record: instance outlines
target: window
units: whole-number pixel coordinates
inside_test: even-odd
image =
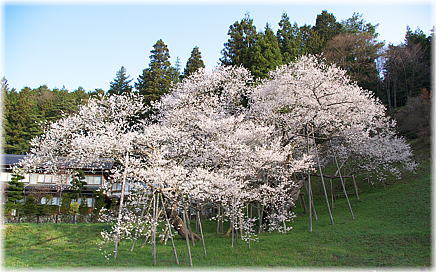
[[[44,183],[54,183],[53,175],[43,175],[45,176]]]
[[[54,175],[44,174],[33,174],[31,175],[35,175],[38,177],[31,177],[31,181],[32,179],[35,180],[36,178],[37,183],[51,183],[49,184],[55,183],[55,177]]]
[[[93,205],[94,199],[92,198],[86,198],[86,206],[89,207],[93,207]]]
[[[3,172],[2,171],[0,178],[1,176],[1,181],[6,182],[7,182],[11,181],[12,175],[11,173]]]
[[[100,185],[102,180],[102,176],[87,176],[86,175],[85,180],[88,185]]]
[[[50,205],[59,205],[59,197],[42,197],[40,201],[41,204]]]
[[[52,205],[55,205],[59,206],[60,204],[60,197],[53,197],[52,201]]]
[[[40,183],[44,183],[44,175],[43,174],[39,174],[37,178],[37,182]]]
[[[80,204],[84,203],[83,204],[88,207],[93,207],[94,201],[94,199],[92,198],[88,198],[82,199],[84,198],[79,198],[78,200],[74,199],[71,200],[71,202],[78,202]]]
[[[38,180],[38,174],[30,174],[30,178],[28,179],[30,179],[30,183],[32,184],[36,184]]]

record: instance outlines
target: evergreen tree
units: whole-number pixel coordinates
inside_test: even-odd
[[[83,171],[81,170],[77,170],[72,176],[71,185],[71,187],[70,190],[75,197],[77,201],[80,197],[81,192],[86,184],[88,183],[85,182],[85,175]]]
[[[277,37],[282,55],[283,63],[290,63],[298,57],[305,54],[305,48],[303,45],[302,34],[299,27],[298,27],[297,23],[291,24],[291,23],[287,14],[283,13],[280,21],[279,22],[279,28],[277,32]]]
[[[31,89],[27,87],[23,88],[19,93],[15,89],[9,90],[6,80],[2,87],[4,102],[3,118],[4,138],[4,149],[5,153],[14,154],[24,154],[28,152],[30,146],[29,143],[31,139],[41,134],[44,128],[46,122],[56,120],[67,114],[73,113],[77,111],[79,106],[87,101],[88,95],[83,89],[79,89],[73,92],[69,92],[64,88],[51,90],[45,85],[39,87],[35,89]]]
[[[274,70],[278,66],[283,64],[282,57],[279,45],[277,38],[271,28],[267,24],[264,32],[259,33],[257,36],[256,42],[251,51],[252,53],[252,64],[249,68],[255,78],[265,78],[268,74],[269,71]]]
[[[151,51],[149,68],[144,69],[142,75],[139,76],[138,81],[135,85],[135,87],[140,94],[144,95],[145,101],[150,102],[159,99],[161,95],[168,93],[173,83],[178,81],[178,76],[175,68],[171,66],[170,59],[169,51],[167,46],[161,39],[156,42]]]
[[[370,35],[374,38],[378,38],[378,34],[376,31],[377,26],[378,28],[378,24],[374,25],[364,20],[362,14],[357,13],[353,13],[352,17],[342,21],[341,24],[341,32],[344,33],[352,34],[365,33]]]
[[[236,22],[230,26],[228,33],[230,37],[226,43],[224,44],[224,48],[221,52],[223,56],[219,59],[223,65],[241,65],[247,68],[251,67],[251,49],[254,45],[256,40],[256,28],[253,24],[253,19],[250,18],[248,13],[240,22]]]
[[[184,70],[183,77],[187,77],[192,74],[196,72],[198,69],[203,68],[205,67],[204,63],[202,59],[201,53],[198,47],[196,47],[198,46],[194,47],[188,60],[186,64],[186,66]]]
[[[110,87],[108,91],[109,96],[110,95],[115,94],[121,95],[120,94],[130,93],[132,91],[132,87],[129,83],[133,80],[128,78],[131,76],[127,75],[126,74],[126,70],[123,65],[118,72],[117,70],[117,72],[114,81],[110,82]]]
[[[17,154],[26,154],[30,147],[30,140],[33,138],[42,134],[43,130],[42,122],[44,121],[44,114],[38,109],[37,100],[35,94],[30,88],[25,87],[20,92],[16,94],[16,97],[12,97],[11,101],[7,101],[12,103],[9,108],[5,117],[8,121],[4,131],[6,135],[4,148],[6,153]],[[15,93],[11,92],[10,96],[15,96]]]
[[[324,10],[320,13],[322,14],[317,15],[316,22],[315,26],[313,28],[318,34],[320,36],[322,43],[322,48],[324,48],[324,46],[328,41],[341,32],[342,25],[336,21],[336,17],[331,13],[329,13],[325,10]]]
[[[176,74],[177,72],[178,77],[178,81],[180,81],[182,78],[183,77],[181,71],[181,62],[179,57],[177,57],[175,63],[174,67]]]
[[[20,175],[13,175],[10,181],[8,182],[7,195],[6,209],[10,211],[10,210],[14,209],[19,212],[20,212],[23,205],[19,202],[24,199],[24,186],[23,182],[20,181],[24,179],[24,177]]]

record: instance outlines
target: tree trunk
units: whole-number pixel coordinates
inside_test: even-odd
[[[167,210],[168,217],[170,218],[170,222],[174,228],[182,238],[186,239],[187,234],[189,239],[194,241],[197,240],[201,240],[201,237],[197,234],[189,230],[180,217],[179,217],[175,207],[174,206],[171,210]]]

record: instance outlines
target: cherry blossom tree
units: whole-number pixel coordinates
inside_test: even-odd
[[[238,236],[249,244],[256,239],[255,229],[273,231],[286,232],[291,229],[289,223],[295,216],[291,210],[304,182],[308,189],[310,210],[312,214],[311,175],[317,175],[321,177],[328,206],[322,168],[329,164],[335,164],[345,193],[343,170],[346,166],[356,171],[366,170],[380,180],[388,173],[399,175],[401,167],[411,170],[416,166],[411,158],[411,149],[404,140],[394,134],[395,123],[386,116],[384,106],[369,92],[359,87],[348,78],[345,71],[333,65],[328,65],[315,56],[305,56],[290,64],[280,67],[271,73],[270,78],[255,83],[248,70],[241,67],[219,67],[211,72],[201,69],[176,85],[171,92],[152,104],[152,109],[145,106],[140,96],[133,94],[93,98],[76,113],[49,125],[45,134],[31,141],[33,148],[22,166],[29,171],[40,170],[57,173],[67,162],[77,164],[94,164],[104,158],[114,162],[109,181],[102,189],[109,195],[113,185],[121,184],[118,210],[102,210],[101,221],[112,222],[112,229],[102,232],[102,246],[114,242],[116,250],[105,255],[116,257],[120,240],[131,240],[131,251],[140,239],[151,243],[154,262],[156,264],[156,242],[160,234],[164,240],[171,239],[176,264],[179,262],[173,239],[172,227],[186,240],[188,248],[198,240],[202,241],[205,255],[207,254],[201,227],[201,212],[204,207],[218,209],[217,223],[229,220],[233,246]],[[188,213],[194,213],[200,227],[200,234],[191,231]],[[253,216],[248,207],[257,207],[258,214]],[[156,113],[149,119],[144,119],[144,112]]]

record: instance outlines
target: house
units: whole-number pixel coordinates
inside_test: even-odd
[[[57,167],[62,170],[55,174],[39,173],[26,173],[22,181],[25,185],[24,190],[25,195],[33,194],[39,196],[38,199],[41,204],[61,205],[62,193],[70,191],[72,178],[69,170],[82,170],[85,175],[85,182],[87,183],[82,190],[81,194],[87,206],[93,208],[95,204],[95,199],[94,197],[95,191],[107,182],[110,170],[113,166],[113,161],[109,159],[99,159],[98,161],[87,164],[79,164],[66,160],[62,164]],[[0,156],[1,164],[0,181],[7,186],[12,177],[12,168],[25,158],[25,155],[1,154]],[[50,199],[50,203],[46,202]],[[79,198],[79,202],[83,201]],[[52,196],[49,198],[46,196]]]

